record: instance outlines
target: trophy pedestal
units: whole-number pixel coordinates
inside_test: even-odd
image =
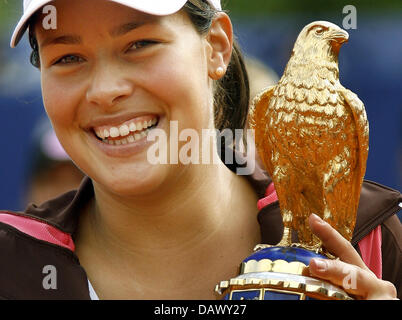
[[[247,258],[241,264],[240,271],[240,275],[227,281],[222,281],[216,286],[215,291],[225,300],[353,300],[345,291],[328,282],[309,276],[308,269],[309,262],[313,258],[318,258],[327,259],[327,257],[306,249],[295,247],[283,247],[274,246],[264,248],[255,252]]]

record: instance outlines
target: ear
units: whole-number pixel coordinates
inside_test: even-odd
[[[233,48],[233,30],[230,18],[226,13],[220,12],[216,14],[206,38],[208,45],[208,53],[207,57],[208,61],[208,73],[210,78],[217,80],[223,77],[230,62]],[[217,72],[218,68],[222,68],[225,72]]]

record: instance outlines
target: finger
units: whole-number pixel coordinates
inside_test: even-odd
[[[338,260],[320,259],[311,259],[309,270],[312,276],[326,280],[344,289],[348,293],[360,299],[394,299],[396,296],[396,288],[389,282],[380,280],[373,274],[365,270],[354,265],[348,264]]]
[[[316,236],[320,238],[324,247],[331,253],[343,261],[347,263],[356,265],[366,270],[369,270],[363,261],[360,256],[349,241],[348,241],[338,232],[330,225],[318,216],[312,213],[309,218],[310,227],[312,231]]]

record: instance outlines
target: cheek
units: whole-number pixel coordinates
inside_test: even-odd
[[[79,82],[67,81],[61,77],[62,78],[55,78],[43,73],[41,81],[42,83],[42,91],[44,106],[47,114],[51,122],[55,132],[62,146],[69,155],[76,163],[79,168],[82,163],[80,152],[81,139],[80,130],[76,130],[78,127],[76,116],[78,109],[80,98],[80,87]]]
[[[61,127],[71,124],[74,120],[74,116],[76,112],[75,106],[79,105],[78,103],[80,95],[79,82],[75,81],[67,81],[61,77],[53,77],[44,71],[41,76],[42,92],[43,100],[45,109],[54,127]]]
[[[160,57],[158,63],[151,64],[147,72],[152,75],[152,82],[147,87],[152,91],[152,95],[163,101],[168,105],[170,120],[176,120],[188,127],[207,127],[210,116],[210,108],[212,105],[212,90],[209,84],[207,71],[205,61],[201,50],[192,50],[179,47],[171,52]]]

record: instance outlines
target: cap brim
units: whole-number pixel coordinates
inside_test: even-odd
[[[25,32],[28,26],[28,20],[33,16],[35,12],[46,4],[52,1],[53,0],[40,0],[36,1],[32,1],[30,6],[24,10],[24,14],[23,15],[19,21],[14,31],[11,39],[10,46],[13,48],[18,44]]]
[[[109,0],[114,2],[131,8],[148,14],[155,15],[163,16],[173,14],[180,10],[188,0],[146,0],[148,1],[140,0]],[[52,0],[39,0],[35,1],[31,1],[30,5],[26,8],[24,13],[17,25],[14,31],[11,40],[10,45],[13,49],[18,44],[27,29],[29,20],[36,12],[38,10],[48,3],[52,2]]]

